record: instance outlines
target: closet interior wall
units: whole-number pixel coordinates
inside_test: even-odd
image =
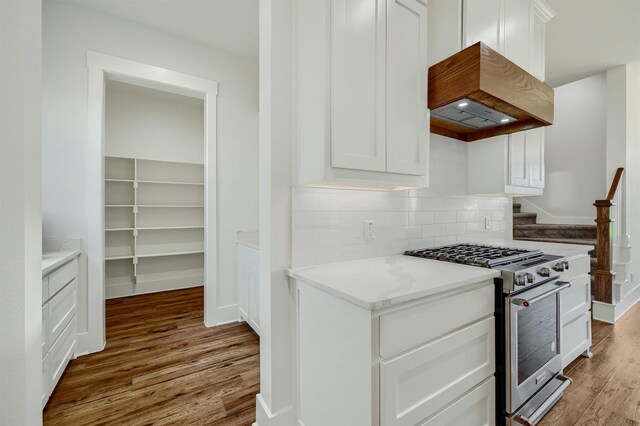
[[[204,285],[204,135],[204,106],[201,100],[108,80],[106,89],[105,114],[105,288],[106,299]]]

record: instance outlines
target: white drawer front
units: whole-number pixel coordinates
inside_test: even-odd
[[[493,375],[495,371],[495,339],[494,318],[492,317],[470,326],[392,359],[381,362],[380,373],[380,389],[381,423],[387,425],[400,425],[415,424],[430,417],[437,411],[454,401],[466,392]]]
[[[437,298],[409,308],[380,315],[380,355],[385,358],[425,343],[480,319],[493,315],[494,311],[494,285],[492,281],[483,286],[442,298]]]
[[[54,344],[77,311],[77,281],[75,279],[58,293],[47,303],[48,309],[48,320],[49,324],[48,329],[48,337],[50,345]]]
[[[50,396],[51,388],[49,381],[49,375],[50,367],[49,356],[48,354],[43,358],[42,367],[43,381],[42,390],[43,388],[42,395],[42,408],[44,408]]]
[[[571,257],[567,259],[569,265],[569,269],[562,273],[560,279],[564,281],[570,281],[575,278],[582,275],[589,273],[591,268],[590,259],[589,255],[585,254]]]
[[[561,302],[562,324],[566,324],[590,309],[591,303],[590,275],[583,275],[571,280],[571,287],[561,292]]]
[[[58,340],[54,342],[48,355],[49,357],[50,366],[47,379],[49,384],[49,393],[51,393],[57,384],[65,369],[69,361],[72,357],[74,353],[76,345],[77,323],[77,316],[74,316],[67,326],[63,331]]]
[[[457,426],[466,425],[489,426],[495,425],[495,378],[492,377],[482,384],[450,405],[438,414],[425,421],[420,423],[421,426]]]
[[[587,311],[581,316],[577,318],[573,321],[563,326],[562,344],[563,364],[563,368],[567,366],[581,354],[590,348],[591,344],[591,312]]]
[[[49,298],[49,277],[48,275],[42,278],[42,304],[44,305]]]
[[[57,269],[49,275],[49,297],[53,296],[72,280],[77,277],[78,273],[78,262],[77,258],[76,258]]]
[[[42,356],[44,357],[48,351],[50,347],[50,342],[49,337],[50,333],[49,326],[49,305],[45,304],[42,308]]]

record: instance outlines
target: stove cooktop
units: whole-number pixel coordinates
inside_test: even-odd
[[[542,256],[541,250],[529,250],[518,248],[466,243],[430,248],[405,251],[404,255],[425,258],[488,268],[492,268]]]

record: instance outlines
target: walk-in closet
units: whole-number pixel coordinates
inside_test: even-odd
[[[109,80],[105,89],[105,156],[104,160],[105,244],[105,298],[111,298],[199,286],[204,284],[204,210],[205,206],[204,175],[204,102],[199,99]]]

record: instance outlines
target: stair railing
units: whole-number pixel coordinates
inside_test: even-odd
[[[621,195],[623,191],[620,187],[621,179],[625,169],[621,167],[617,169],[606,199],[598,200],[593,204],[596,208],[596,220],[597,260],[596,270],[592,272],[594,279],[594,300],[611,304],[613,295],[612,289],[615,273],[613,269],[615,252],[614,245],[619,243],[623,232],[624,220],[623,221],[624,210],[621,205],[623,198]]]

